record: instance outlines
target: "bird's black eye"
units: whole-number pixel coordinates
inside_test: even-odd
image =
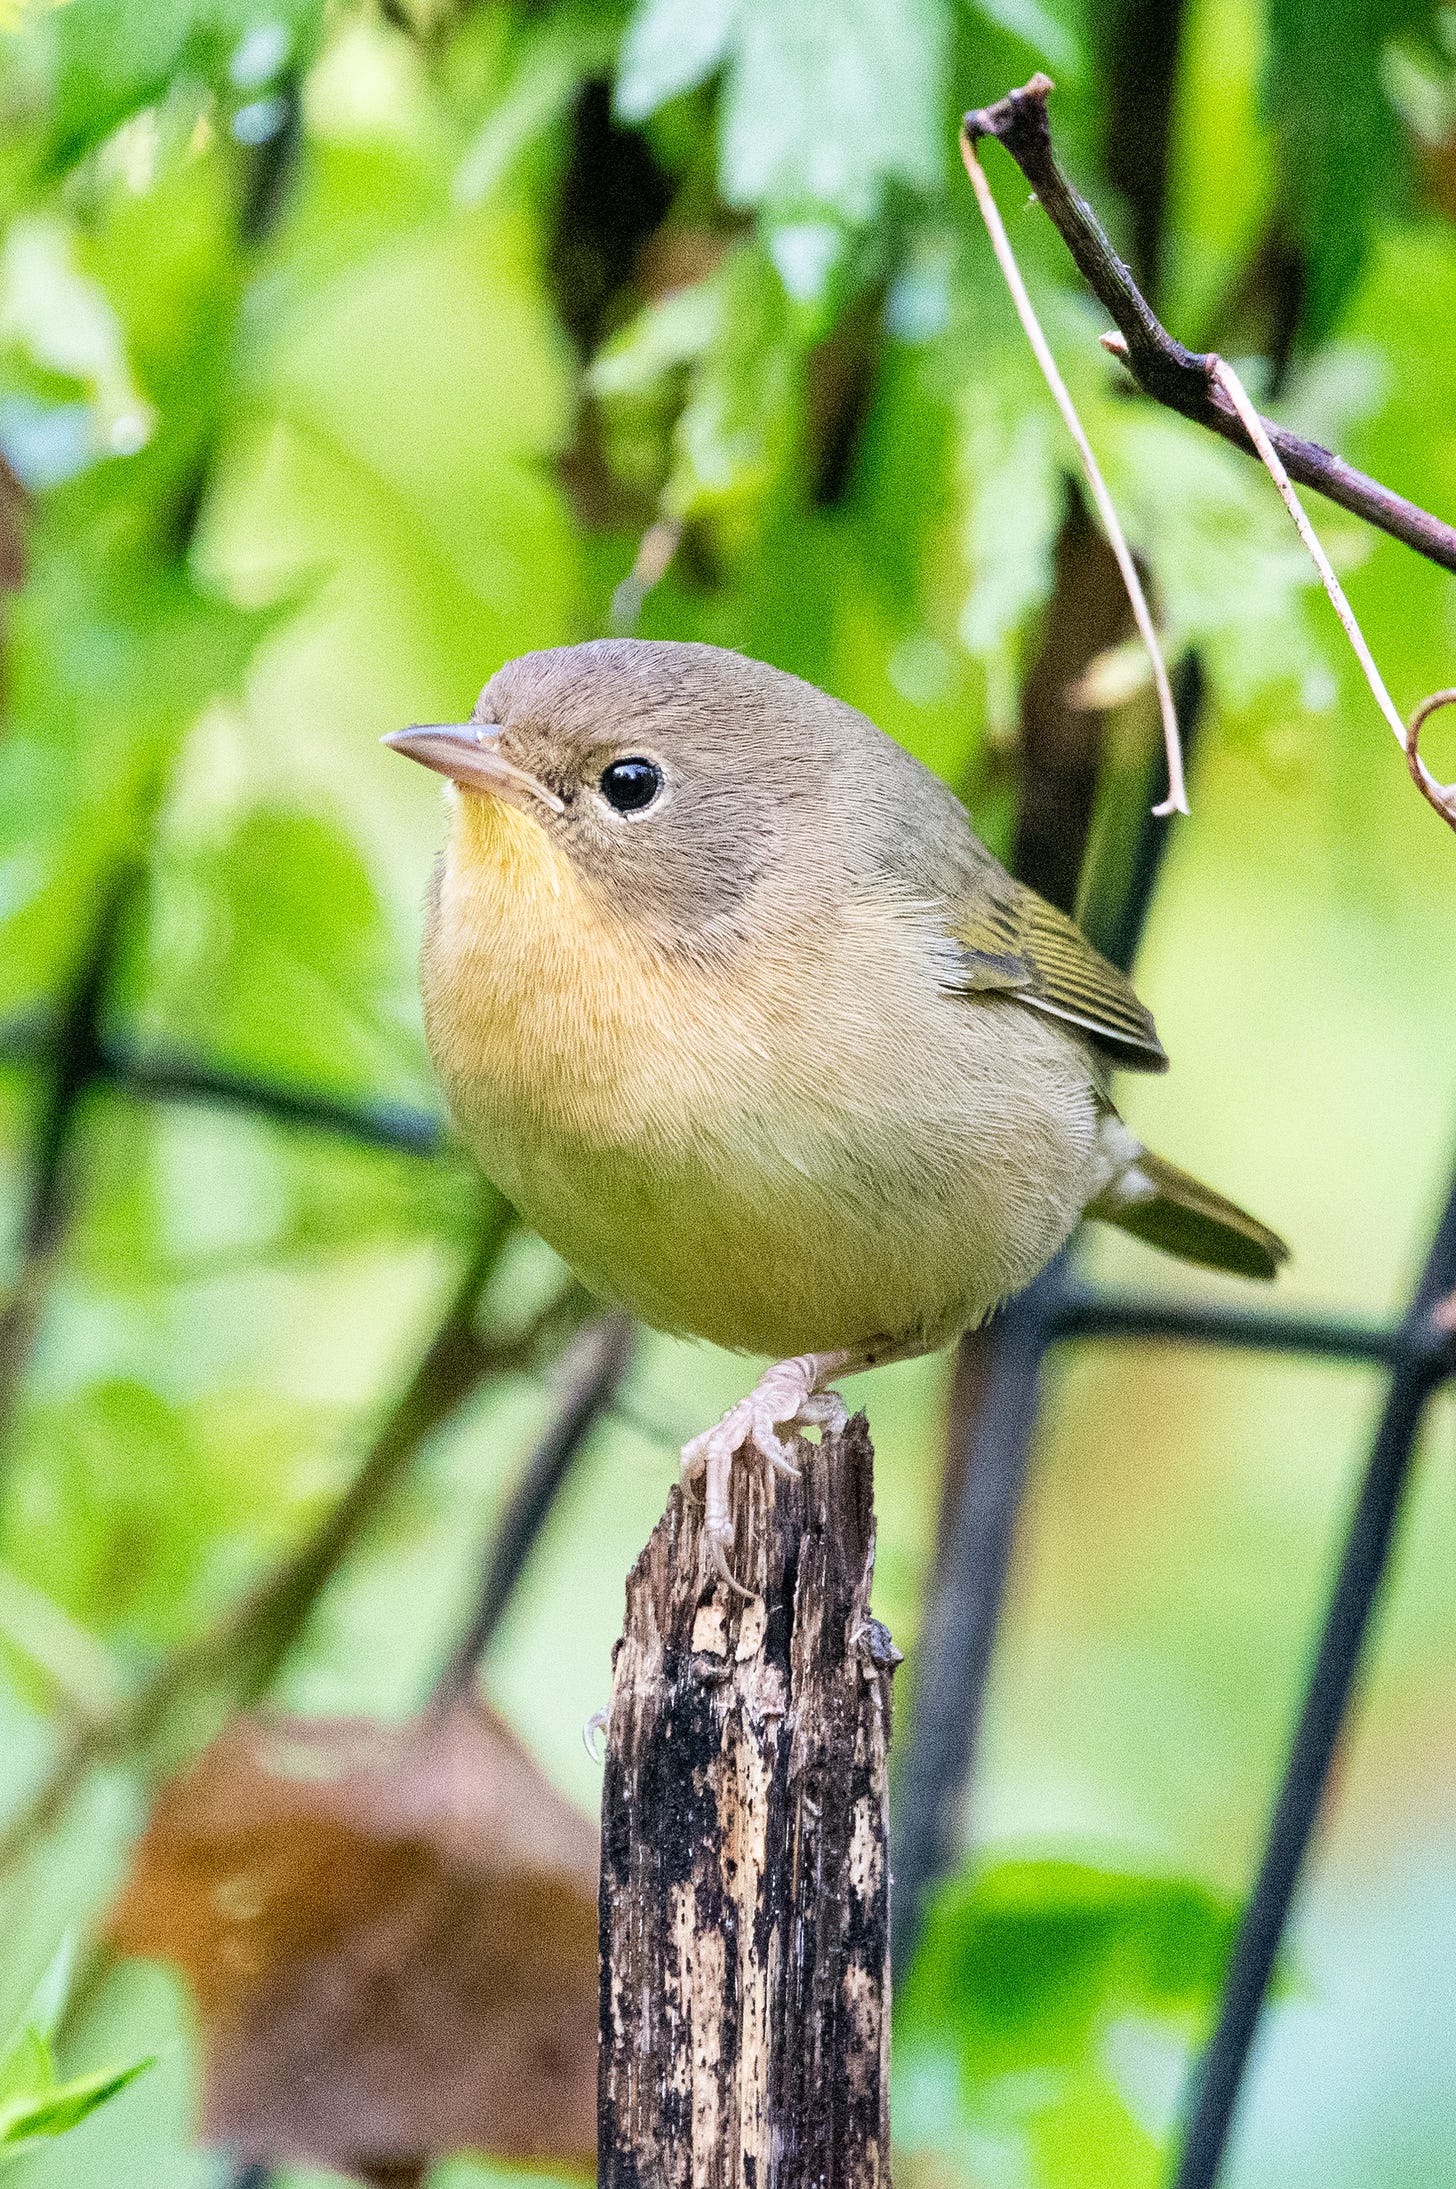
[[[662,785],[662,772],[655,763],[643,757],[630,757],[613,762],[604,771],[600,779],[600,789],[607,802],[616,810],[623,813],[634,813],[645,809],[657,795]]]

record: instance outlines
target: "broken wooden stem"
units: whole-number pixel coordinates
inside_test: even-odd
[[[629,1579],[624,1633],[616,1648],[603,1799],[598,2183],[609,2189],[868,2189],[888,2184],[889,1902],[886,1769],[894,1647],[867,1609],[874,1551],[871,1445],[862,1415],[817,1448],[799,1443],[796,1480],[753,1463],[736,1472],[733,1568],[755,1591],[747,1602],[703,1574],[700,1510],[677,1491]]]

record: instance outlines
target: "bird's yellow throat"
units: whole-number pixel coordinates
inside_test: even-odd
[[[696,1107],[691,1047],[720,1001],[713,983],[663,959],[584,884],[567,856],[531,816],[494,797],[458,792],[424,953],[423,982],[432,1046],[452,1097],[466,1115],[487,1087],[494,1101],[540,1129],[564,1131],[591,1143],[618,1138],[627,1119],[652,1120],[668,1140],[685,1128]]]
[[[452,796],[453,807],[450,850],[456,870],[470,877],[478,908],[484,909],[479,892],[498,897],[501,909],[515,918],[528,918],[534,906],[543,916],[560,917],[568,897],[584,907],[582,889],[569,859],[531,815],[498,796],[456,791]]]

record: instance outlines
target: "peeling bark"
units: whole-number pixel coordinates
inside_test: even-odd
[[[699,1510],[676,1491],[629,1579],[624,1634],[617,1645],[603,1798],[598,2183],[621,2189],[888,2189],[889,1907],[886,1777],[893,1644],[867,1610],[873,1563],[872,1450],[863,1416],[818,1448],[800,1442],[798,1481],[750,1464],[736,1476],[734,1571],[756,1593],[747,1601],[704,1577]]]

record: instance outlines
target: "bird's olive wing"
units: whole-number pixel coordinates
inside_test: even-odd
[[[972,995],[1002,994],[1084,1029],[1095,1046],[1125,1070],[1163,1071],[1168,1062],[1151,1016],[1124,975],[1090,945],[1072,920],[1000,871],[982,872],[973,887],[959,892],[951,908],[951,932],[960,949],[962,974],[958,985]]]

